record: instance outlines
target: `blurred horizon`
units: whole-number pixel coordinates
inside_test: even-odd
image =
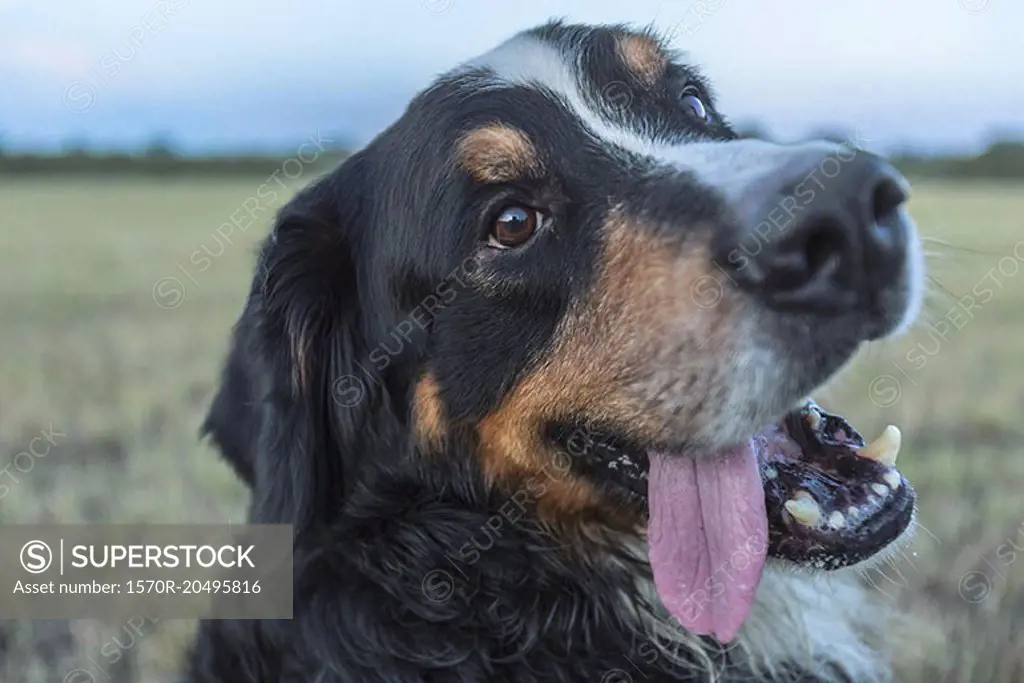
[[[483,5],[462,0],[401,0],[319,6],[314,0],[297,0],[289,5],[256,7],[234,0],[211,6],[188,0],[53,0],[45,4],[19,0],[0,0],[0,147],[6,151],[54,153],[70,149],[129,151],[145,148],[157,137],[186,156],[287,149],[319,132],[337,147],[360,148],[399,116],[408,100],[440,73],[491,48],[517,32],[557,17],[572,21],[652,25],[714,82],[721,110],[740,128],[757,128],[782,141],[802,139],[822,130],[854,131],[872,148],[886,152],[965,154],[980,152],[995,139],[1024,139],[1024,89],[1005,86],[1019,78],[1012,73],[1024,60],[1024,46],[1010,31],[1024,23],[1024,5],[1003,0],[906,0],[897,5],[881,0],[865,0],[854,6],[818,5],[812,0],[794,0],[781,8],[746,0],[640,0],[633,2],[566,0],[554,8],[540,0],[524,0],[512,6]]]

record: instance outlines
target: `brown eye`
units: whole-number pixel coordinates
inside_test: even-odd
[[[680,97],[681,102],[687,110],[687,113],[693,117],[703,122],[708,122],[711,118],[707,108],[702,99],[698,96],[697,92],[694,88],[688,87],[683,92]]]
[[[493,245],[502,248],[510,248],[522,245],[533,235],[540,222],[541,217],[539,211],[523,206],[512,206],[503,210],[501,214],[496,218],[491,231],[490,240]]]

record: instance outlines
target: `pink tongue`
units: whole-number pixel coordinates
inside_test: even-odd
[[[713,634],[722,644],[732,641],[749,612],[764,566],[767,547],[767,522],[763,488],[755,456],[749,444],[712,454],[700,454],[696,458],[677,454],[651,453],[649,483],[649,554],[657,590],[666,608],[684,627],[697,634]]]

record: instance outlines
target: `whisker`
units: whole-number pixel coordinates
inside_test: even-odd
[[[927,280],[933,285],[947,295],[951,299],[958,302],[960,297],[952,292],[934,277],[930,275],[926,275]]]
[[[956,244],[942,238],[923,236],[921,241],[929,244],[938,246],[950,251],[963,252],[979,255],[992,256],[998,256],[1003,255],[998,252],[974,248]]]

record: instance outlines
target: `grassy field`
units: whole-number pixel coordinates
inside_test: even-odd
[[[218,241],[214,232],[255,195],[261,180],[50,182],[12,183],[8,178],[0,191],[0,470],[7,466],[0,509],[1,522],[211,522],[244,519],[245,492],[210,448],[197,442],[197,429],[213,391],[229,328],[240,309],[251,270],[254,243],[266,232],[266,219]],[[921,184],[911,206],[928,243],[932,290],[920,323],[904,337],[866,348],[850,370],[819,398],[823,404],[846,413],[870,438],[887,423],[900,424],[905,434],[902,467],[920,494],[922,527],[912,548],[864,578],[910,619],[908,644],[898,646],[903,680],[912,683],[1024,681],[1024,559],[1015,564],[1024,539],[1024,268],[1024,186]],[[0,622],[0,681],[61,683],[75,668],[86,672],[65,683],[159,683],[172,680],[193,624],[167,621],[148,626],[110,662],[103,645],[127,642],[124,624],[52,622]],[[15,459],[41,431],[52,436],[46,456]],[[190,258],[205,247],[210,261]]]

